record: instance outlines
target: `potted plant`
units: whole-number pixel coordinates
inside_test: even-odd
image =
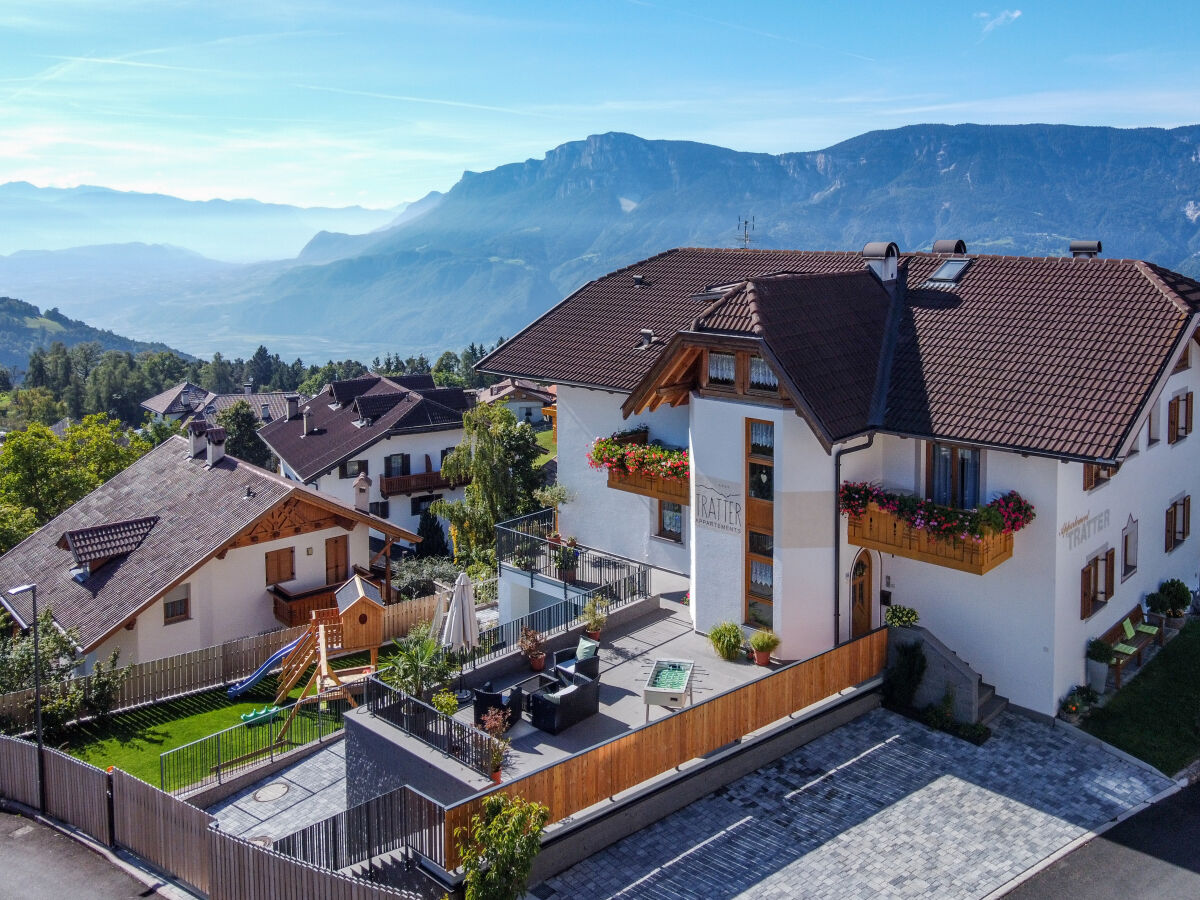
[[[1171,579],[1161,583],[1157,593],[1162,599],[1162,610],[1165,617],[1167,627],[1177,630],[1184,626],[1187,609],[1192,601],[1191,592],[1185,583],[1179,579]]]
[[[558,546],[553,552],[553,557],[560,576],[561,580],[569,584],[574,583],[576,577],[578,552],[577,547],[573,538]]]
[[[590,639],[599,641],[601,632],[607,620],[607,604],[603,604],[595,597],[591,597],[585,604],[582,610],[582,617],[584,621],[584,629]]]
[[[520,650],[527,658],[533,671],[540,672],[544,669],[546,655],[543,649],[544,635],[535,629],[526,626],[522,630],[518,645]]]
[[[1109,664],[1112,659],[1113,650],[1112,645],[1101,639],[1093,639],[1088,642],[1086,654],[1087,682],[1089,688],[1099,694],[1105,690],[1109,669]]]
[[[721,658],[730,661],[736,660],[742,651],[744,637],[741,626],[737,623],[731,620],[720,623],[712,628],[709,633],[710,642],[717,653]]]
[[[1166,599],[1157,591],[1148,593],[1145,599],[1145,604],[1147,612],[1146,617],[1147,621],[1156,626],[1161,627],[1165,626]]]
[[[497,784],[501,783],[501,774],[504,767],[508,764],[511,754],[511,742],[503,736],[508,727],[508,713],[498,708],[492,708],[483,714],[481,725],[490,738],[487,749],[490,766],[490,776],[493,782]]]
[[[431,699],[431,705],[441,714],[451,717],[457,713],[459,705],[456,695],[451,691],[443,689],[435,693]]]
[[[753,652],[755,663],[760,666],[767,666],[770,662],[770,655],[781,643],[779,636],[769,629],[756,631],[750,638],[750,646]]]
[[[1081,714],[1081,706],[1076,692],[1073,688],[1060,702],[1059,711],[1059,717],[1069,724],[1073,725],[1078,724]]]
[[[919,623],[919,615],[915,609],[899,605],[889,605],[886,610],[884,617],[884,622],[886,626],[894,628],[913,627]]]
[[[562,543],[562,539],[560,534],[558,531],[554,531],[550,533],[547,539],[550,544],[556,546]]]

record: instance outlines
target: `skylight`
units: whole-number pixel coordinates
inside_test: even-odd
[[[928,282],[955,284],[971,261],[969,258],[951,258],[943,262],[933,274],[929,277]]]

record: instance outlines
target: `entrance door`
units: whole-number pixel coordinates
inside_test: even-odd
[[[326,584],[340,584],[348,580],[348,535],[343,535],[327,539],[325,543],[326,577]]]
[[[852,606],[852,638],[860,637],[871,630],[872,588],[872,565],[869,553],[863,550],[855,560],[852,572],[851,592]]]

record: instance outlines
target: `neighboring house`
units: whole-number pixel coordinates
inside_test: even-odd
[[[518,422],[537,424],[544,421],[543,408],[555,404],[555,396],[553,392],[528,379],[506,378],[491,386],[476,390],[477,403],[485,404],[502,403],[516,416]]]
[[[474,404],[471,396],[461,388],[437,388],[430,374],[392,377],[368,376],[333,383],[288,417],[269,422],[257,434],[280,460],[280,474],[351,504],[359,494],[366,497],[374,514],[415,532],[422,512],[438,499],[457,500],[463,497],[463,485],[452,485],[441,473],[443,458],[463,439],[462,414]]]
[[[40,609],[51,609],[59,626],[77,629],[87,668],[119,647],[122,663],[140,662],[186,652],[294,623],[287,616],[292,596],[322,588],[328,593],[326,605],[333,605],[332,589],[370,566],[369,531],[380,530],[391,540],[412,541],[416,536],[354,507],[224,454],[225,430],[192,423],[187,438],[174,435],[0,557],[0,590],[36,582]],[[21,622],[33,621],[28,594],[4,599]]]
[[[142,402],[140,406],[150,412],[156,421],[161,420],[186,423],[197,418],[202,419],[210,425],[216,424],[216,415],[239,401],[247,402],[258,420],[264,424],[287,416],[290,408],[309,402],[305,395],[283,392],[253,392],[253,382],[244,383],[242,393],[217,394],[206,390],[189,382],[183,382]]]
[[[480,370],[558,384],[558,478],[576,497],[560,509],[559,528],[591,546],[689,575],[693,622],[700,632],[727,618],[779,633],[781,658],[806,658],[880,625],[888,602],[916,607],[925,626],[1015,703],[1048,715],[1084,673],[1085,643],[1118,623],[1165,578],[1200,581],[1200,546],[1190,536],[1190,497],[1200,491],[1200,438],[1191,438],[1200,353],[1195,344],[1200,283],[1144,261],[1095,258],[1099,242],[1057,259],[968,254],[962,242],[938,242],[933,253],[899,253],[894,243],[869,244],[862,253],[677,249],[629,266],[583,286],[480,363]],[[850,524],[839,513],[839,488],[858,481],[961,509],[977,508],[1014,489],[1034,506],[1037,518],[1019,533],[941,542],[874,507]],[[592,441],[637,423],[648,425],[648,440],[690,450],[690,483],[614,477],[587,465]],[[504,566],[500,600],[519,614],[521,580]]]

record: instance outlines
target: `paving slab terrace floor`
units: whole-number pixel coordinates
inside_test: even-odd
[[[261,780],[209,808],[208,813],[216,818],[221,829],[229,834],[263,842],[285,836],[346,809],[345,743],[339,740],[283,770]]]
[[[1056,729],[1008,712],[993,723],[994,736],[981,748],[886,711],[878,709],[599,852],[534,888],[530,894],[543,900],[584,897],[659,898],[835,898],[916,897],[963,898],[984,897],[1078,837],[1171,786],[1171,781]]]

